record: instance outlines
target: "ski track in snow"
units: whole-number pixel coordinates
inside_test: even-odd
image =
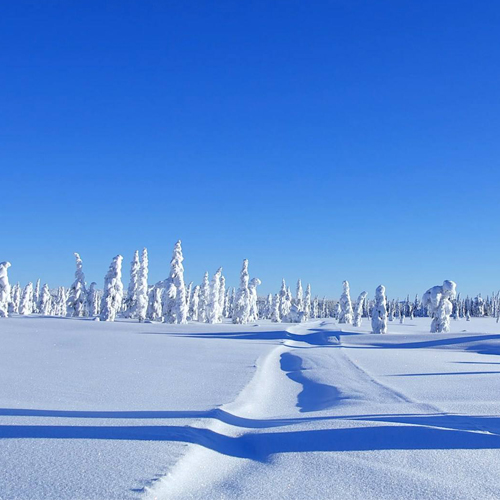
[[[252,498],[242,483],[241,477],[252,476],[255,463],[273,465],[276,454],[313,451],[315,447],[302,443],[300,433],[294,433],[293,428],[303,424],[313,432],[321,433],[326,427],[347,431],[346,424],[358,426],[362,422],[361,429],[372,430],[374,425],[381,429],[392,426],[388,431],[396,434],[402,430],[402,442],[406,439],[404,427],[425,428],[428,432],[457,431],[490,436],[495,434],[485,426],[473,424],[466,418],[447,412],[435,404],[419,401],[380,379],[358,361],[353,360],[342,340],[343,331],[328,331],[333,322],[321,322],[290,326],[282,343],[258,361],[255,376],[234,401],[214,411],[213,418],[198,422],[198,426],[215,437],[212,443],[193,444],[167,475],[145,489],[145,500],[223,498]],[[395,415],[391,412],[368,415],[362,413],[346,414],[342,409],[347,401],[347,408],[363,407],[368,401],[376,406],[405,407],[405,413]],[[407,469],[394,464],[393,469],[399,470],[401,477],[411,476],[414,481],[424,482],[429,480],[425,471]],[[439,484],[439,479],[432,479],[442,491],[447,491],[448,498],[464,498],[461,487],[450,484]],[[339,386],[321,381],[321,371],[339,373]],[[283,494],[283,498],[310,498],[308,491]],[[335,446],[319,445],[316,451],[335,451]],[[347,463],[354,461],[359,466],[359,457],[346,456],[341,459]],[[383,475],[388,473],[382,466],[377,473]],[[280,492],[274,491],[273,498],[282,498]],[[496,498],[497,492],[491,497],[483,492],[483,498]],[[297,437],[295,445],[287,437]],[[379,493],[372,498],[386,498]],[[378,466],[371,463],[371,468],[376,470]],[[272,430],[261,437],[266,429]]]

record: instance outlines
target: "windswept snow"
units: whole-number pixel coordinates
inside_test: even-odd
[[[387,335],[371,335],[369,326],[358,328],[325,319],[293,325],[262,321],[259,325],[205,324],[174,325],[120,322],[100,323],[85,320],[25,317],[5,318],[0,326],[0,372],[2,379],[0,419],[1,455],[0,498],[19,499],[77,498],[214,499],[308,499],[312,498],[373,499],[500,499],[500,423],[498,397],[500,386],[500,333],[494,318],[451,321],[451,333],[429,334],[430,318],[389,323]]]

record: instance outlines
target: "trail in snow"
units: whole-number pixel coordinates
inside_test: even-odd
[[[500,441],[498,420],[487,415],[454,415],[442,409],[437,402],[414,397],[400,378],[387,382],[388,376],[375,373],[384,364],[383,349],[349,343],[356,334],[351,331],[344,332],[331,322],[318,322],[314,324],[292,326],[288,330],[279,346],[259,360],[255,376],[234,402],[223,406],[218,410],[226,417],[204,421],[199,424],[212,438],[212,443],[197,441],[167,475],[154,484],[146,493],[147,499],[256,498],[262,496],[273,498],[333,498],[332,491],[341,491],[337,498],[401,498],[413,498],[408,487],[427,492],[428,497],[467,498],[494,498],[500,496],[500,491],[489,475],[482,484],[478,497],[462,486],[469,476],[485,471],[476,452],[490,450],[497,458]],[[464,469],[464,460],[475,458],[476,462],[458,482],[455,477],[448,481],[442,477],[443,468],[452,463],[457,471]],[[324,470],[337,470],[337,475],[324,478]],[[350,475],[354,469],[360,475],[355,478]]]

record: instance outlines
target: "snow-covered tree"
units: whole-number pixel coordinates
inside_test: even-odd
[[[186,288],[186,302],[188,313],[188,320],[190,317],[191,303],[193,286],[193,282],[191,281]]]
[[[200,286],[196,285],[193,290],[193,291],[190,304],[189,317],[192,321],[198,321],[199,306],[200,292]]]
[[[101,299],[99,291],[96,288],[97,285],[96,282],[92,282],[87,293],[87,315],[94,317],[98,316],[100,311],[100,301]]]
[[[214,275],[210,284],[210,289],[208,306],[207,315],[207,322],[213,324],[221,322],[220,300],[220,290],[222,271],[220,267]]]
[[[9,314],[15,313],[19,313],[19,309],[21,298],[21,288],[19,283],[18,283],[11,288],[11,300],[9,304]]]
[[[250,295],[250,310],[248,320],[250,322],[257,321],[259,318],[257,303],[257,286],[261,285],[261,280],[257,278],[253,278],[249,283],[248,287]]]
[[[295,304],[296,304],[299,311],[302,311],[303,307],[303,290],[301,280],[299,279],[297,283],[296,294]]]
[[[231,309],[231,289],[229,286],[226,291],[224,303],[223,316],[225,318],[229,318],[232,316]]]
[[[173,298],[173,305],[172,309],[165,319],[168,323],[183,324],[187,323],[188,309],[186,298],[186,291],[184,279],[184,268],[182,263],[184,259],[182,252],[181,241],[179,239],[175,244],[171,264],[169,280],[175,288],[175,295]],[[173,292],[170,286],[168,295],[170,300],[172,299]]]
[[[148,303],[147,318],[152,321],[160,321],[162,316],[162,288],[158,286],[153,286],[149,292],[148,297]]]
[[[51,296],[49,288],[47,284],[44,284],[41,292],[40,299],[40,313],[45,316],[47,316],[51,315],[52,309],[52,296]]]
[[[311,315],[311,287],[309,283],[306,288],[306,291],[305,295],[303,308],[304,316],[304,320],[307,321],[310,319]]]
[[[32,313],[33,307],[33,285],[31,281],[26,286],[23,291],[21,300],[19,308],[19,315],[27,315]]]
[[[33,290],[33,299],[32,304],[33,308],[32,312],[35,313],[39,313],[40,311],[40,279],[37,279],[35,286]]]
[[[8,317],[9,308],[9,304],[11,300],[11,288],[9,283],[8,274],[8,269],[11,265],[10,262],[1,262],[0,265],[0,317]]]
[[[272,308],[271,315],[271,321],[278,323],[281,322],[280,311],[280,298],[278,294],[275,294],[273,298]]]
[[[123,295],[122,270],[122,264],[123,258],[121,255],[117,255],[113,260],[105,277],[103,294],[101,304],[101,308],[100,319],[104,321],[114,321],[118,312],[120,311],[122,305]]]
[[[312,315],[311,313],[312,318],[318,318],[320,317],[319,300],[317,296],[315,296],[313,300],[312,309]]]
[[[273,308],[273,296],[272,294],[268,294],[266,301],[265,310],[265,319],[271,319]]]
[[[220,323],[224,317],[224,313],[226,294],[225,277],[221,274],[220,280],[219,295],[219,320],[218,322]]]
[[[353,310],[351,301],[350,296],[350,292],[349,283],[347,280],[343,282],[343,292],[340,299],[340,305],[341,309],[339,318],[337,322],[344,324],[352,324],[353,316]]]
[[[361,326],[363,311],[364,303],[367,294],[364,290],[359,296],[355,306],[354,319],[353,325],[357,327]]]
[[[163,322],[168,323],[174,323],[177,290],[173,282],[169,278],[162,283],[164,287],[162,291],[162,318]]]
[[[285,320],[286,316],[288,316],[289,310],[287,299],[287,289],[285,280],[283,277],[280,290],[278,294],[279,298],[279,313],[280,319]]]
[[[136,308],[136,315],[137,319],[141,322],[145,321],[147,316],[148,302],[149,299],[148,294],[148,253],[146,248],[143,248],[141,259],[139,272],[138,277],[137,299]]]
[[[249,322],[250,308],[250,293],[248,285],[249,285],[248,260],[244,258],[240,276],[240,285],[236,294],[232,319],[232,322],[236,324],[243,324]]]
[[[59,287],[57,291],[56,300],[55,307],[56,305],[56,311],[53,313],[59,316],[66,316],[67,314],[67,296],[66,289],[63,287]]]
[[[210,286],[208,273],[207,271],[204,275],[201,287],[200,288],[198,306],[198,321],[203,322],[207,322],[208,314],[208,305],[210,293]]]
[[[453,281],[445,280],[442,286],[435,286],[426,291],[423,296],[422,301],[423,306],[428,308],[429,314],[433,319],[431,325],[431,333],[449,332],[450,328],[450,317],[453,309],[453,305],[451,301],[456,297],[456,285]]]
[[[373,333],[378,334],[385,334],[387,331],[387,305],[385,293],[385,287],[381,285],[377,287],[375,294],[375,303],[372,312],[372,318],[371,320]]]
[[[139,251],[135,250],[133,258],[131,262],[130,275],[130,279],[127,294],[125,301],[125,311],[124,316],[132,319],[137,317],[137,302],[138,286],[140,268]]]
[[[86,294],[85,281],[85,277],[83,271],[83,264],[79,254],[78,253],[74,253],[76,260],[75,280],[69,290],[67,304],[67,311],[70,316],[81,317],[85,315],[85,307],[87,292]]]

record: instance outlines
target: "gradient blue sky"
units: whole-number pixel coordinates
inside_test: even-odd
[[[500,65],[500,2],[496,1],[227,1],[18,1],[2,3],[0,19],[0,210],[2,221],[0,260],[11,260],[11,280],[24,284],[39,277],[53,286],[72,283],[74,267],[73,251],[81,252],[88,281],[101,282],[113,255],[125,255],[124,281],[134,249],[149,247],[151,282],[166,277],[174,241],[182,238],[187,280],[201,281],[203,272],[223,266],[230,285],[236,285],[242,258],[249,258],[251,275],[262,278],[261,293],[277,291],[283,276],[295,287],[297,277],[312,284],[313,294],[339,297],[342,279],[350,279],[353,295],[385,283],[390,297],[419,293],[445,279],[455,279],[462,294],[489,293],[500,288]]]

